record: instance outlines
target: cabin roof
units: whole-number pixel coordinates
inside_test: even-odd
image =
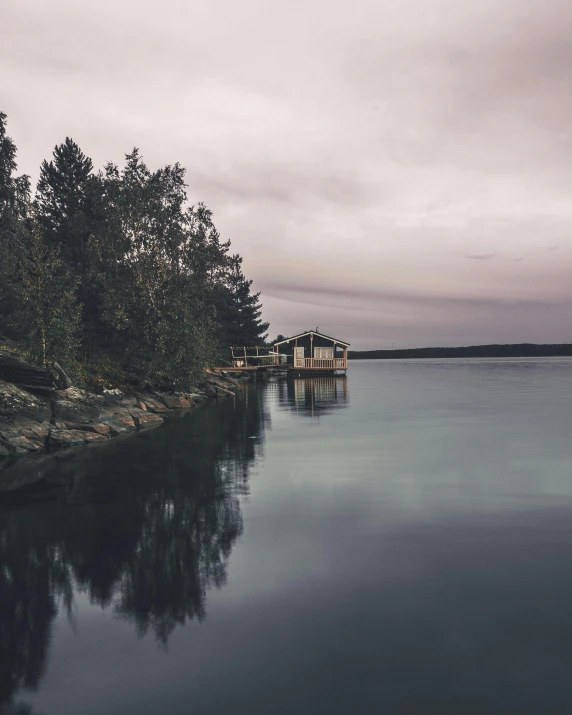
[[[290,337],[278,342],[273,343],[274,346],[280,345],[305,336],[311,334],[321,337],[336,343],[344,346],[349,347],[350,344],[330,336],[325,335],[314,330],[310,330]]]

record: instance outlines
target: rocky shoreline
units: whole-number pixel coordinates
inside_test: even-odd
[[[202,384],[187,392],[147,392],[135,390],[105,389],[102,394],[92,394],[72,386],[64,389],[54,388],[40,392],[0,379],[0,470],[15,459],[29,454],[106,441],[118,436],[160,426],[169,415],[180,414],[210,399],[232,396],[244,380],[236,379],[224,373],[207,373],[206,378]]]

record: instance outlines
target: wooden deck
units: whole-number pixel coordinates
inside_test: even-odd
[[[348,369],[347,348],[343,357],[324,358],[298,357],[295,353],[292,365],[283,361],[289,356],[281,354],[277,351],[264,353],[262,348],[232,347],[232,365],[212,368],[217,372],[230,372],[241,373],[245,372],[256,373],[283,373],[300,375],[307,374],[314,374],[335,373],[340,370],[344,372]]]
[[[347,370],[347,358],[320,359],[314,358],[303,358],[301,359],[296,359],[293,368],[297,370],[301,369],[320,370]]]
[[[347,359],[340,358],[332,359],[315,359],[307,358],[302,361],[298,360],[296,365],[280,364],[276,363],[260,365],[237,365],[218,367],[212,367],[213,372],[245,373],[265,373],[267,372],[276,374],[283,373],[300,375],[305,374],[314,374],[333,373],[347,370]]]

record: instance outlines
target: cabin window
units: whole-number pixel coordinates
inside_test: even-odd
[[[314,350],[314,359],[333,359],[334,356],[333,351],[333,347],[315,347]]]

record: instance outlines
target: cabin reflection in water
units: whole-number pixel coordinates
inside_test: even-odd
[[[294,411],[316,417],[331,412],[334,408],[345,407],[348,402],[348,381],[345,375],[339,376],[297,377],[278,382],[279,402],[282,407],[288,407]]]

